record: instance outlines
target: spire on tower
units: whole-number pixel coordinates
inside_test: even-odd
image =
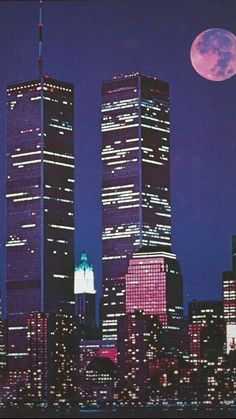
[[[43,28],[42,17],[42,6],[43,0],[39,0],[39,14],[38,33],[38,48],[39,46],[38,55],[39,74],[40,79],[43,75],[43,67],[42,48],[42,32]]]

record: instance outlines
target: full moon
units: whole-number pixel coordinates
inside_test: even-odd
[[[236,74],[236,36],[232,33],[226,30],[218,28],[212,28],[200,33],[193,42],[191,47],[190,54],[191,61],[194,68],[198,74],[207,79],[213,81],[222,81],[227,79]]]

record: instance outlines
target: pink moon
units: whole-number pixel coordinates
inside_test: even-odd
[[[200,33],[193,42],[191,47],[190,54],[191,61],[194,68],[198,74],[207,79],[213,81],[222,81],[228,79],[236,74],[236,36],[232,33],[226,30],[218,28],[212,28]]]

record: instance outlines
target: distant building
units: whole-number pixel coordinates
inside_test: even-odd
[[[227,353],[233,350],[236,350],[236,236],[232,236],[232,271],[223,272],[223,295],[224,313],[224,317],[226,324],[227,348]]]
[[[102,154],[103,170],[102,187],[103,229],[102,233],[103,249],[103,289],[100,310],[102,323],[103,339],[117,339],[117,323],[119,317],[125,315],[125,276],[127,272],[130,258],[141,246],[159,246],[167,252],[171,252],[171,217],[170,194],[170,162],[169,158],[170,146],[169,89],[168,83],[153,77],[143,76],[139,72],[115,77],[111,80],[102,83]]]
[[[214,300],[199,301],[195,300],[189,303],[189,327],[190,349],[190,358],[191,362],[197,365],[200,364],[203,358],[207,358],[212,355],[222,355],[225,341],[225,326],[223,316],[223,305],[222,301]]]
[[[82,252],[81,256],[81,260],[80,264],[75,266],[74,287],[75,300],[76,308],[76,314],[78,317],[79,323],[89,328],[95,327],[96,322],[95,315],[95,296],[96,292],[94,288],[94,274],[92,265],[89,264],[87,256],[85,252]]]
[[[117,343],[118,353],[118,389],[120,398],[123,403],[136,405],[138,402],[142,403],[148,400],[149,395],[150,381],[149,370],[148,366],[150,361],[157,359],[160,345],[160,336],[161,326],[157,316],[153,316],[146,315],[140,312],[125,315],[121,317],[118,322],[118,339]]]
[[[3,382],[6,377],[7,358],[6,353],[6,329],[7,325],[5,320],[2,319],[2,310],[1,297],[0,299],[0,385],[2,381]]]
[[[114,393],[117,381],[117,367],[115,363],[109,358],[101,357],[95,357],[89,364],[86,369],[85,373],[86,379],[84,385],[86,396],[88,400],[93,403],[100,404],[112,403],[114,399]]]
[[[179,404],[184,401],[191,400],[191,396],[190,392],[192,389],[190,384],[188,363],[185,362],[183,358],[176,356],[168,356],[162,353],[158,358],[151,360],[148,364],[148,373],[150,378],[149,391],[149,398],[152,403],[165,402],[167,405],[171,403]]]
[[[6,321],[2,320],[0,320],[0,380],[6,376],[7,359],[6,352],[6,334],[7,328]]]
[[[77,396],[78,358],[78,349],[79,345],[77,323],[75,316],[65,313],[61,310],[57,313],[33,313],[29,316],[28,323],[28,347],[30,362],[28,389],[29,399],[36,404],[43,403],[58,405],[73,401]]]
[[[94,366],[93,361],[98,358],[107,359],[111,360],[111,365],[117,364],[117,351],[116,342],[109,341],[95,340],[90,340],[86,339],[81,341],[79,347],[79,373],[78,377],[80,394],[84,402],[85,401],[94,401],[94,394],[96,394],[96,399],[102,401],[102,394],[106,394],[105,400],[113,391],[113,386],[114,384],[113,379],[108,381],[112,384],[110,389],[110,385],[106,388],[105,393],[102,393],[103,390],[101,386],[97,386],[95,374],[92,373],[93,367],[92,369],[88,366]],[[97,365],[97,362],[94,364]]]

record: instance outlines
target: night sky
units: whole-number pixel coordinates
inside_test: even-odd
[[[45,0],[43,6],[44,35],[43,40],[44,72],[58,79],[72,82],[75,86],[75,139],[76,161],[76,262],[79,261],[80,252],[85,249],[95,269],[97,290],[101,289],[101,203],[100,197],[101,167],[100,156],[101,146],[100,121],[101,81],[110,79],[115,75],[136,71],[168,81],[170,86],[171,126],[171,171],[173,247],[181,264],[184,280],[184,290],[185,302],[190,299],[213,299],[221,297],[221,283],[222,271],[231,269],[231,236],[236,233],[236,119],[235,108],[236,76],[223,82],[213,82],[200,77],[192,67],[189,56],[191,44],[199,33],[209,28],[221,28],[236,33],[236,0],[137,0],[55,1]],[[5,147],[6,99],[5,92],[7,82],[25,80],[37,77],[37,41],[38,1],[9,1],[0,1],[0,26],[1,30],[0,45],[1,59],[0,80],[0,239],[3,248],[4,238]],[[2,279],[4,270],[2,249],[1,265]]]

